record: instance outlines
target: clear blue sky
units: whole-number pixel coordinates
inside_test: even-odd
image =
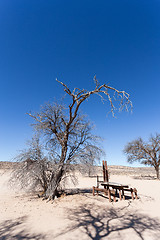
[[[0,0],[0,7],[0,161],[10,161],[32,136],[31,119],[25,113],[31,111],[38,111],[41,105],[56,98],[60,98],[63,94],[63,88],[54,80],[57,78],[65,83],[71,88],[76,87],[90,89],[94,86],[92,80],[95,74],[101,83],[108,83],[117,89],[124,90],[130,94],[134,106],[132,114],[126,112],[118,114],[116,119],[106,115],[109,109],[96,97],[91,98],[88,102],[83,105],[82,109],[96,125],[96,133],[105,139],[103,145],[107,156],[108,164],[127,165],[126,158],[122,152],[126,143],[140,136],[146,140],[151,133],[160,132],[160,13],[160,1],[156,0],[120,0],[103,0],[99,1],[91,0],[23,0]]]

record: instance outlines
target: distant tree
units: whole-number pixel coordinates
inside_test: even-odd
[[[110,109],[113,115],[116,109],[114,104],[114,100],[117,100],[119,110],[125,109],[128,110],[132,105],[129,98],[129,94],[123,91],[120,91],[105,84],[100,85],[95,77],[94,79],[95,83],[95,87],[93,90],[89,91],[82,89],[74,88],[72,92],[64,83],[58,81],[64,88],[64,90],[71,100],[69,104],[66,106],[63,104],[58,103],[48,104],[42,107],[39,113],[29,114],[35,121],[34,126],[37,132],[41,133],[46,142],[46,146],[48,150],[49,154],[49,160],[54,167],[50,169],[49,180],[47,180],[47,187],[45,191],[45,197],[49,199],[54,199],[54,197],[58,195],[58,188],[63,178],[67,171],[71,168],[71,164],[80,163],[84,163],[90,165],[97,159],[99,159],[102,151],[98,144],[99,138],[92,134],[92,125],[85,116],[81,115],[79,111],[81,104],[85,101],[92,95],[98,95],[102,101],[109,99],[108,100],[110,104]]]
[[[152,166],[155,168],[157,179],[159,179],[159,175],[160,157],[160,134],[155,134],[157,135],[153,136],[150,137],[148,142],[147,143],[142,140],[142,138],[138,138],[138,139],[128,143],[124,149],[124,152],[127,156],[129,164],[130,163],[132,163],[136,161],[141,162],[139,163],[151,166]]]

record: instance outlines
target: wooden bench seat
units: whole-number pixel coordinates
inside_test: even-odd
[[[125,191],[131,192],[132,200],[134,200],[134,193],[135,195],[135,199],[138,199],[137,193],[137,189],[135,188],[123,188],[122,193],[124,199],[125,199],[124,192]]]
[[[107,195],[108,195],[109,201],[110,203],[112,201],[111,198],[111,196],[113,196],[113,200],[115,202],[116,202],[115,191],[116,190],[105,189],[107,188],[101,188],[93,186],[93,192],[92,190],[93,196],[95,196],[95,192],[96,190],[98,196],[98,192],[104,192],[106,196]]]

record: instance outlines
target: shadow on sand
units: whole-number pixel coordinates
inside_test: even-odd
[[[123,240],[125,235],[125,239],[129,239],[127,235],[127,231],[125,232],[124,230],[131,230],[135,237],[142,240],[146,240],[145,236],[149,234],[151,240],[158,240],[160,235],[160,221],[156,219],[151,218],[143,214],[139,214],[138,212],[129,212],[128,207],[120,208],[119,209],[109,208],[110,209],[103,207],[93,206],[93,204],[86,204],[81,206],[77,209],[68,209],[68,218],[73,221],[72,227],[68,227],[64,232],[56,236],[54,237],[63,236],[63,234],[80,228],[82,232],[86,234],[86,239],[98,240],[101,239],[108,239],[109,235],[114,234],[112,239],[116,239]],[[65,240],[65,235],[64,238]]]
[[[29,233],[29,231],[25,229],[24,225],[23,225],[27,219],[27,217],[25,216],[23,217],[21,217],[14,220],[7,220],[2,223],[0,227],[0,240],[15,240],[13,239],[20,240],[24,239],[29,240],[33,239],[37,240],[44,239],[46,238],[42,235],[40,234],[33,234]]]
[[[88,203],[86,204],[82,203],[79,207],[75,208],[70,208],[66,209],[65,219],[68,219],[68,227],[66,227],[60,232],[55,235],[49,239],[73,239],[68,237],[71,231],[75,237],[82,234],[85,239],[99,240],[102,239],[116,239],[120,240],[129,239],[137,239],[144,240],[146,239],[159,240],[160,232],[160,220],[152,218],[144,214],[138,213],[138,211],[133,211],[129,206],[129,205],[122,208],[115,208],[115,206],[105,206],[100,204],[96,205]],[[8,220],[1,223],[0,228],[0,240],[20,240],[24,239],[29,240],[33,239],[38,240],[42,240],[47,238],[44,235],[31,233],[25,226],[27,219],[26,215],[25,217],[18,218],[14,220]],[[132,233],[131,237],[129,237],[130,232]],[[77,231],[74,233],[77,235],[74,235],[73,231]]]

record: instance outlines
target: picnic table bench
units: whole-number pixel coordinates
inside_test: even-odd
[[[99,192],[104,192],[106,196],[107,194],[109,198],[110,203],[111,201],[111,196],[113,196],[114,203],[116,200],[116,195],[120,194],[119,195],[120,200],[122,200],[122,197],[125,201],[125,196],[124,192],[130,192],[131,194],[132,199],[134,199],[134,193],[136,199],[138,198],[137,195],[137,190],[138,189],[129,187],[129,185],[112,182],[109,182],[108,171],[107,165],[106,161],[103,161],[103,181],[101,181],[99,180],[99,176],[97,176],[97,187],[93,186],[93,195],[95,195],[95,191],[97,192],[97,196]],[[99,188],[101,187],[99,185],[103,186],[103,188]]]
[[[122,184],[118,183],[110,182],[104,182],[100,184],[105,188],[109,189],[109,187],[110,187],[115,190],[116,194],[119,193],[119,197],[121,201],[122,200],[122,196],[125,201],[125,196],[124,192],[127,191],[127,192],[131,192],[132,199],[134,199],[134,194],[135,192],[135,197],[137,200],[137,192],[136,188],[130,188],[129,185]]]

